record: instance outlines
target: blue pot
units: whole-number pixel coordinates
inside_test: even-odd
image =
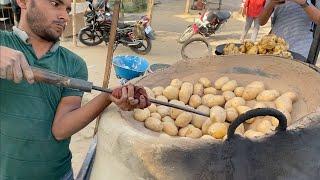
[[[113,66],[115,70],[117,77],[122,78],[129,80],[144,75],[144,74],[147,70],[149,66],[149,64],[147,60],[143,58],[138,56],[128,55],[120,55],[113,58]]]

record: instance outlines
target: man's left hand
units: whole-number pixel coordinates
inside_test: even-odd
[[[129,111],[138,108],[142,109],[148,107],[150,104],[147,94],[144,88],[143,87],[135,86],[131,84],[125,86],[114,89],[112,95],[110,95],[110,100],[116,104],[119,108],[125,111]]]

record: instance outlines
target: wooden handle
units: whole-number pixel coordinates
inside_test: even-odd
[[[93,84],[92,82],[84,81],[86,80],[77,79],[69,77],[50,71],[35,67],[31,67],[32,70],[34,74],[35,81],[37,82],[41,82],[58,86],[80,90],[86,92],[91,92]]]

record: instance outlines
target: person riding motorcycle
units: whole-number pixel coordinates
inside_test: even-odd
[[[203,17],[203,20],[202,21],[203,27],[209,28],[207,29],[214,28],[211,26],[215,26],[218,22],[218,16],[212,11],[208,11],[208,13],[207,11]],[[203,34],[206,36],[210,36],[210,34],[208,33]]]
[[[97,21],[101,22],[102,20],[102,22],[109,18],[110,18],[110,6],[108,0],[97,0],[97,2],[93,4],[94,9],[98,10],[97,11],[97,15],[98,15]]]

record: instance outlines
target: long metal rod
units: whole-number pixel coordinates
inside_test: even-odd
[[[163,105],[165,106],[174,108],[179,109],[184,111],[189,112],[203,116],[208,117],[210,117],[210,115],[193,109],[177,105],[170,103],[157,100],[153,99],[149,99],[151,103],[154,103],[159,105]],[[93,86],[92,85],[92,89],[99,91],[108,93],[112,93],[112,90],[110,89],[106,89],[101,87]]]

